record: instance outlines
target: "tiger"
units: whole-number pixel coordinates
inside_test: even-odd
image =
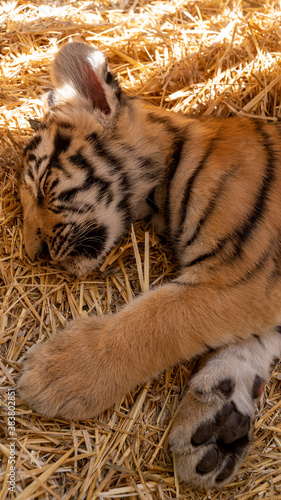
[[[203,359],[200,369],[192,376],[172,421],[169,440],[179,478],[199,489],[220,488],[232,480],[250,448],[256,399],[261,395],[273,362],[281,353],[281,124],[241,116],[225,117],[196,117],[154,107],[122,90],[117,77],[110,72],[104,54],[93,46],[79,42],[69,42],[58,51],[51,69],[52,89],[49,94],[46,112],[37,130],[25,147],[19,188],[23,214],[23,232],[26,252],[31,260],[50,261],[73,276],[82,277],[97,269],[135,221],[151,219],[153,226],[167,238],[178,266],[177,276],[170,282],[154,287],[131,301],[115,314],[77,319],[69,323],[63,331],[29,350],[24,361],[17,388],[20,397],[37,412],[50,418],[89,419],[109,408],[133,389],[168,368],[196,357]]]

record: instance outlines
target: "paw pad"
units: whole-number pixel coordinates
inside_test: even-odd
[[[235,463],[233,457],[229,456],[228,456],[225,461],[224,466],[222,470],[218,476],[216,477],[216,481],[219,482],[223,481],[229,477],[232,473],[234,469],[235,465]]]
[[[194,446],[199,445],[207,441],[211,436],[213,432],[213,424],[210,420],[200,425],[192,436],[191,441]]]
[[[249,432],[250,424],[250,417],[246,415],[244,416],[236,410],[234,404],[232,403],[226,403],[220,411],[216,415],[214,421],[209,420],[200,425],[196,430],[192,436],[191,439],[192,444],[196,446],[206,442],[212,437],[216,437],[216,440],[222,444],[229,444],[245,436]]]
[[[218,461],[218,452],[215,447],[211,448],[210,448],[200,461],[196,467],[196,471],[202,474],[204,474],[208,472],[213,469],[216,465]]]
[[[219,383],[218,388],[224,395],[224,396],[229,397],[231,396],[234,390],[235,384],[233,380],[229,378],[223,380]]]
[[[235,441],[243,437],[248,433],[250,425],[250,417],[246,415],[244,416],[236,410],[233,403],[227,403],[217,415],[216,418],[216,423],[218,430],[217,440],[225,444],[230,444]]]

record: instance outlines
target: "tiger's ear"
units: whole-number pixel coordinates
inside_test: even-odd
[[[95,109],[107,115],[113,112],[119,99],[120,101],[121,91],[118,82],[108,70],[106,60],[102,52],[84,43],[73,42],[64,46],[60,49],[55,58],[52,69],[51,75],[55,90],[55,96],[54,100],[55,104],[68,101],[72,104],[85,107],[88,109]]]

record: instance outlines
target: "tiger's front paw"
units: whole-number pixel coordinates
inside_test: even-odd
[[[257,375],[245,381],[233,373],[230,378],[221,378],[223,374],[220,369],[210,373],[207,368],[204,374],[204,368],[198,373],[192,379],[187,393],[177,411],[169,439],[171,449],[174,455],[177,473],[182,480],[190,482],[198,488],[221,488],[233,478],[246,455],[250,446],[252,430],[251,423],[254,413],[254,399],[261,394],[263,387],[262,379]]]
[[[104,321],[92,318],[90,321],[82,319],[74,321],[63,331],[47,341],[30,349],[23,364],[22,372],[17,388],[19,395],[34,411],[49,417],[55,417],[84,419],[91,418],[110,406],[115,402],[119,395],[116,389],[116,368],[106,344],[106,330]]]

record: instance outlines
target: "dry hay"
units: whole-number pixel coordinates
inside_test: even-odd
[[[191,364],[181,365],[140,387],[113,408],[91,421],[70,423],[62,420],[49,420],[34,413],[20,400],[16,398],[16,493],[8,493],[10,442],[7,427],[7,388],[13,386],[23,354],[35,343],[49,337],[68,320],[74,317],[119,311],[120,306],[154,284],[159,284],[173,276],[174,268],[170,254],[149,226],[136,225],[134,231],[111,254],[102,267],[103,274],[96,272],[81,280],[75,280],[51,266],[29,262],[23,246],[21,211],[17,195],[16,169],[20,167],[22,146],[32,132],[27,119],[41,116],[40,97],[49,87],[49,64],[58,47],[69,39],[90,42],[104,50],[114,71],[118,74],[124,88],[155,105],[190,113],[220,115],[245,114],[275,121],[280,115],[280,51],[281,47],[280,28],[281,11],[278,1],[220,1],[213,0],[181,1],[118,0],[94,2],[86,1],[12,0],[1,2],[1,80],[0,89],[1,111],[0,199],[1,215],[0,267],[2,275],[0,297],[2,310],[0,314],[1,425],[0,499],[73,499],[116,498],[165,499],[169,498],[202,499],[281,499],[281,472],[280,365],[274,368],[271,380],[258,403],[254,444],[235,481],[221,491],[198,493],[184,484],[179,485],[167,447],[169,424],[192,368]]]

